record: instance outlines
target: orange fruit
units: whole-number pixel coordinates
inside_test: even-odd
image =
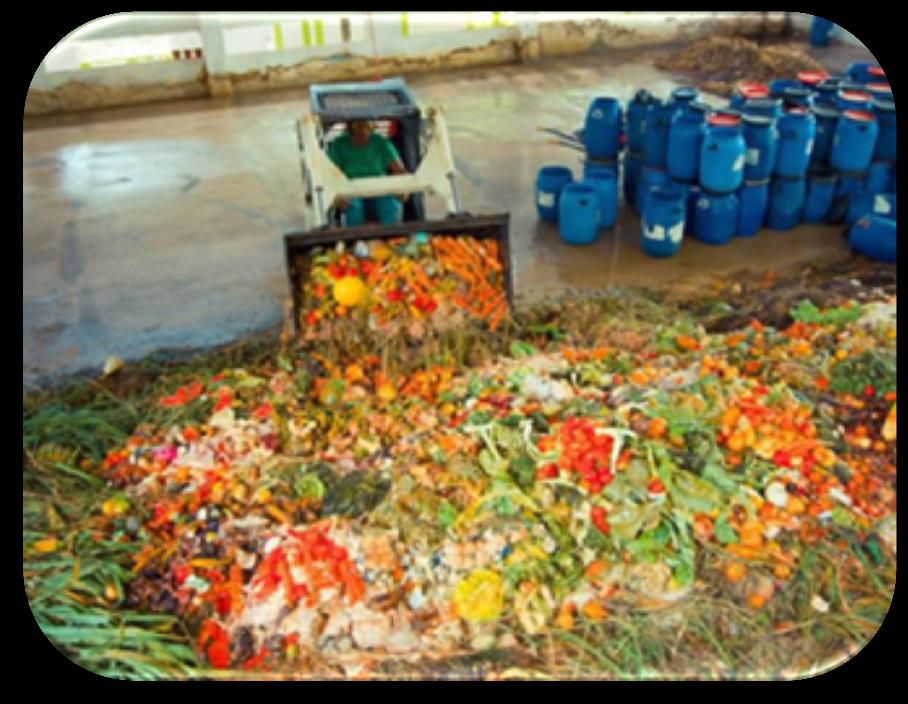
[[[777,578],[782,579],[786,579],[791,575],[791,570],[788,566],[783,564],[779,564],[774,567],[773,573]]]
[[[589,601],[583,606],[582,611],[583,615],[588,619],[596,621],[604,619],[607,615],[607,611],[602,605],[595,601]]]
[[[757,593],[752,593],[747,596],[746,600],[749,607],[755,610],[761,610],[766,603],[766,597],[761,594]]]
[[[725,575],[728,581],[735,583],[739,582],[746,575],[746,567],[740,563],[730,563],[725,570]]]
[[[649,438],[654,439],[660,438],[664,436],[667,430],[667,424],[665,420],[661,418],[652,418],[649,423],[647,430],[647,434]]]
[[[351,307],[358,305],[365,298],[366,288],[362,281],[359,277],[351,276],[346,276],[336,281],[333,288],[333,295],[335,299],[340,306]]]

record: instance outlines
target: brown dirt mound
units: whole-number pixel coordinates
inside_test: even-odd
[[[735,82],[743,79],[761,81],[790,77],[803,70],[822,70],[823,66],[802,51],[782,46],[761,46],[750,40],[734,37],[712,37],[694,43],[674,54],[656,61],[657,67],[669,71],[686,73],[699,82],[701,89],[713,93],[726,96],[731,95]]]

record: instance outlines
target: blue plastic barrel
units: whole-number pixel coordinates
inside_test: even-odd
[[[829,45],[829,37],[830,33],[835,27],[834,23],[822,17],[815,16],[811,24],[810,37],[810,45],[817,47],[824,47]]]
[[[896,219],[897,215],[897,199],[895,193],[872,193],[862,190],[851,197],[845,223],[851,224],[867,214]]]
[[[803,108],[796,108],[788,111],[778,120],[779,141],[774,171],[774,175],[792,177],[803,177],[809,165],[811,152],[816,132],[816,123],[812,114]]]
[[[796,107],[809,108],[813,106],[813,95],[811,91],[802,85],[795,87],[786,87],[782,92],[783,104],[785,108],[791,108]]]
[[[687,107],[691,103],[695,101],[699,98],[699,91],[697,88],[689,86],[682,86],[675,89],[671,92],[670,101],[683,109]]]
[[[883,162],[873,161],[867,171],[867,176],[864,185],[864,190],[871,193],[881,193],[888,192],[894,168],[893,164],[889,162]]]
[[[869,83],[864,86],[865,89],[871,96],[872,101],[879,100],[894,100],[892,90],[890,84],[887,82],[875,82],[873,83]]]
[[[823,105],[828,106],[837,107],[838,101],[838,93],[841,83],[841,78],[837,77],[830,77],[816,84],[815,90],[816,92],[814,102],[815,106]]]
[[[876,63],[862,62],[854,62],[847,67],[845,74],[848,78],[858,83],[867,83],[885,76],[880,66]]]
[[[654,187],[651,191],[641,217],[641,247],[647,255],[655,257],[667,257],[676,254],[681,245],[685,228],[686,207],[684,194],[675,186],[668,185]]]
[[[854,223],[849,232],[848,239],[849,245],[855,250],[873,259],[891,263],[896,263],[896,220],[873,215],[868,215]]]
[[[654,99],[647,110],[643,139],[643,164],[647,166],[664,169],[666,164],[668,139],[671,120],[679,109],[677,105],[662,102]]]
[[[761,181],[769,178],[773,170],[776,157],[778,141],[778,133],[773,120],[765,116],[745,115],[742,120],[743,126],[743,134],[746,146],[744,173],[744,181]]]
[[[757,181],[745,181],[738,193],[739,208],[736,235],[744,237],[754,236],[762,227],[765,218],[769,196],[769,179],[765,179]]]
[[[860,192],[864,189],[868,173],[864,171],[856,172],[840,172],[838,175],[838,182],[836,191],[836,195],[848,197]]]
[[[892,100],[876,100],[873,104],[873,110],[877,117],[878,127],[878,135],[873,158],[878,161],[896,161],[897,152],[896,145],[896,118],[895,105]]]
[[[565,185],[570,184],[573,180],[573,175],[570,169],[564,166],[548,165],[539,170],[537,175],[535,192],[537,211],[541,220],[548,222],[558,222],[560,193]]]
[[[702,143],[706,130],[706,115],[698,110],[684,110],[676,114],[672,120],[669,133],[666,164],[668,173],[675,179],[689,182],[697,179],[699,172],[699,162]]]
[[[653,102],[653,97],[647,89],[642,89],[637,91],[632,100],[628,103],[627,114],[627,149],[638,153],[642,153],[644,128],[648,106]]]
[[[697,182],[687,186],[686,209],[686,216],[685,233],[693,235],[696,216],[697,206],[700,196],[704,192]]]
[[[624,200],[627,205],[633,207],[636,201],[637,187],[642,166],[642,154],[628,150],[625,155],[623,167],[622,171]]]
[[[637,191],[635,195],[635,207],[638,213],[642,213],[644,208],[647,195],[653,187],[658,186],[668,185],[670,180],[668,173],[663,169],[642,165],[637,183]]]
[[[583,179],[587,179],[591,171],[599,171],[603,169],[610,170],[617,178],[618,164],[617,160],[599,160],[585,159],[583,162]]]
[[[758,98],[754,99],[747,99],[741,112],[745,115],[760,115],[776,119],[780,118],[784,113],[782,99],[772,98]]]
[[[736,191],[743,181],[746,145],[742,133],[740,119],[726,115],[717,114],[708,117],[706,134],[701,147],[699,171],[699,183],[705,190],[715,193],[730,193]]]
[[[803,88],[801,81],[795,78],[773,79],[769,84],[769,88],[770,96],[777,98],[782,98],[786,88]]]
[[[712,245],[723,245],[728,243],[734,236],[738,226],[738,196],[734,193],[713,193],[703,190],[699,196],[695,212],[694,233],[696,238],[702,242]]]
[[[781,177],[777,176],[772,181],[770,188],[770,195],[767,213],[766,224],[769,229],[780,231],[790,230],[801,222],[806,196],[806,181],[803,177],[799,178]]]
[[[614,159],[617,155],[620,146],[621,120],[621,106],[617,98],[604,96],[594,98],[588,109],[583,131],[583,141],[589,157],[593,159]]]
[[[838,91],[837,104],[841,111],[850,110],[872,110],[872,98],[870,94],[863,91],[842,89]]]
[[[583,245],[595,242],[598,236],[599,224],[599,191],[591,185],[579,183],[565,185],[561,193],[559,209],[559,234],[564,243],[572,245]]]
[[[874,154],[878,131],[875,114],[869,111],[845,110],[837,123],[829,156],[830,165],[834,168],[841,171],[858,171],[868,169]]]
[[[613,227],[617,218],[617,201],[618,197],[616,173],[608,166],[594,166],[589,169],[588,174],[585,178],[585,182],[595,187],[599,194],[599,227],[606,229]]]
[[[836,174],[830,169],[819,169],[809,175],[804,207],[802,218],[804,223],[821,223],[826,221],[834,200],[836,189]]]
[[[810,157],[810,166],[824,166],[828,164],[829,153],[832,143],[837,123],[841,112],[835,107],[828,105],[815,105],[812,111],[815,119],[816,126],[814,142]]]

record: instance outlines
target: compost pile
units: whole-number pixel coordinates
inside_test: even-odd
[[[106,605],[151,619],[177,617],[189,630],[200,666],[227,673],[277,673],[313,677],[463,676],[482,677],[669,675],[684,667],[723,674],[782,653],[793,677],[869,640],[883,618],[894,583],[896,483],[896,332],[894,298],[821,309],[805,300],[790,311],[791,323],[781,330],[753,320],[733,331],[710,334],[690,316],[672,315],[632,346],[568,338],[566,322],[552,313],[509,332],[508,353],[477,367],[436,360],[415,369],[396,369],[376,355],[329,357],[300,348],[252,364],[200,375],[155,399],[170,421],[141,424],[96,467],[84,461],[81,471],[101,475],[109,485],[81,521],[93,539],[129,555],[129,568],[104,578]],[[26,532],[26,559],[47,567],[83,550],[59,515],[40,532]],[[614,327],[634,324],[592,301],[572,307]],[[47,633],[62,632],[66,608],[36,613]],[[44,449],[44,460],[57,468],[79,460]]]
[[[793,76],[803,70],[823,70],[822,65],[802,51],[782,46],[762,46],[752,41],[737,37],[712,37],[695,42],[674,54],[656,61],[656,65],[663,70],[683,73],[698,81],[702,90],[726,97],[730,97],[737,82],[744,79],[762,82]]]

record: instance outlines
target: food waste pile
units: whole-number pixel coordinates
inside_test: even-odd
[[[822,310],[805,301],[791,312],[794,323],[781,330],[754,321],[734,331],[711,334],[690,321],[666,320],[650,337],[631,344],[574,345],[553,325],[520,336],[504,311],[500,271],[491,266],[488,280],[468,268],[490,252],[428,235],[378,248],[325,251],[314,262],[303,313],[316,327],[339,320],[368,326],[425,324],[435,312],[458,308],[491,326],[505,319],[508,351],[477,366],[436,360],[410,372],[397,370],[377,353],[328,359],[312,337],[256,368],[227,368],[179,387],[157,400],[161,408],[193,408],[201,422],[138,426],[125,443],[111,448],[98,470],[113,492],[91,514],[96,534],[134,547],[130,579],[114,601],[140,612],[176,614],[188,625],[198,657],[212,669],[350,676],[381,672],[382,662],[413,663],[493,651],[515,653],[537,671],[557,677],[568,657],[542,656],[534,642],[578,643],[593,632],[644,614],[683,642],[676,617],[689,604],[720,600],[753,621],[776,614],[766,628],[784,634],[799,620],[859,608],[845,603],[841,584],[865,581],[872,563],[895,559],[896,451],[895,298]],[[844,556],[830,584],[802,577],[822,544]],[[456,268],[483,296],[444,287],[444,272]],[[621,642],[595,645],[601,675]],[[52,554],[63,547],[51,536],[25,548]]]

